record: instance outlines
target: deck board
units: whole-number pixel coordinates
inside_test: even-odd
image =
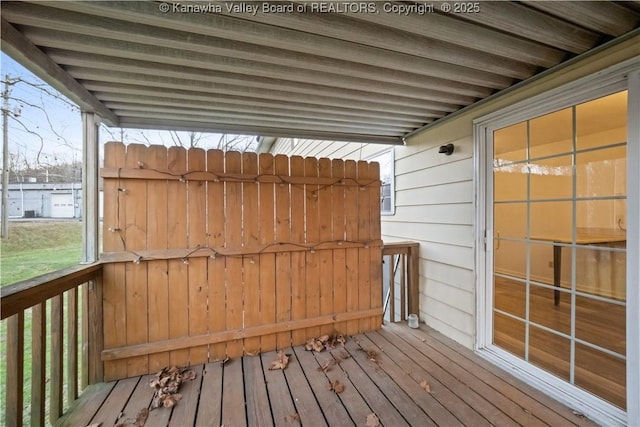
[[[214,425],[221,425],[221,420],[222,382],[222,362],[206,363],[203,370],[201,390],[200,395],[201,397],[199,402],[196,420],[198,424],[210,423]]]
[[[246,424],[243,378],[242,367],[241,360],[235,359],[224,364],[223,369],[222,415],[222,420],[221,425],[230,426],[245,426]]]
[[[245,389],[245,395],[247,406],[248,426],[265,427],[270,427],[274,425],[271,413],[265,377],[262,368],[262,362],[260,356],[243,357]]]
[[[224,364],[220,362],[196,365],[197,379],[183,384],[180,391],[184,397],[172,408],[160,408],[150,411],[146,426],[296,426],[365,426],[368,414],[376,413],[382,426],[418,425],[423,426],[487,426],[491,425],[538,426],[595,426],[594,422],[575,415],[571,409],[525,384],[457,343],[428,328],[410,329],[403,324],[386,325],[380,331],[351,336],[344,347],[340,346],[330,352],[312,353],[299,346],[283,350],[291,356],[286,370],[268,370],[277,352],[232,359]],[[142,408],[149,407],[153,393],[148,384],[150,375],[91,386],[58,422],[57,426],[84,426],[100,422],[106,427],[119,420],[133,420]],[[344,391],[336,393],[328,388],[331,381],[338,381],[344,385]],[[420,384],[426,380],[432,389],[428,393]],[[368,353],[369,349],[375,351],[374,361]]]
[[[276,359],[276,351],[271,351],[261,354],[261,359],[271,407],[271,411],[275,425],[280,425],[291,419],[295,418],[296,411],[289,388],[286,381],[283,370],[278,369],[270,370],[271,363]]]

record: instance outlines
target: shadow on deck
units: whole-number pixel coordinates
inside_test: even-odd
[[[333,352],[312,353],[299,346],[286,350],[291,357],[287,370],[268,370],[276,352],[234,359],[225,364],[213,363],[195,366],[197,378],[181,385],[182,399],[172,408],[161,408],[150,411],[145,426],[257,426],[284,425],[330,426],[367,425],[367,415],[375,413],[381,425],[390,426],[522,425],[526,426],[595,425],[589,420],[577,415],[569,408],[514,378],[443,335],[424,326],[417,330],[398,324],[390,324],[377,331],[350,337],[345,347],[338,346]],[[130,421],[132,425],[140,409],[149,407],[154,392],[149,386],[150,375],[90,386],[56,425],[69,426],[85,426],[96,424],[106,427]],[[329,389],[329,381],[338,381],[345,386],[339,395]],[[332,365],[325,372],[321,366]]]

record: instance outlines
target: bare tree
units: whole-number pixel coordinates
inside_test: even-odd
[[[64,135],[64,128],[61,123],[56,123],[49,114],[51,101],[60,102],[72,111],[78,113],[79,109],[61,94],[42,82],[21,76],[13,77],[6,75],[3,81],[2,100],[3,130],[2,225],[0,234],[3,238],[8,236],[8,187],[10,175],[16,175],[18,171],[33,171],[44,168],[50,168],[64,163],[62,151],[79,150],[79,147],[73,145]],[[16,125],[11,132],[25,135],[30,139],[37,142],[38,146],[33,157],[29,155],[28,145],[19,139],[14,142],[18,149],[9,150],[9,123]],[[23,114],[23,109],[32,114],[35,110],[44,117],[46,132],[37,123],[29,123]],[[18,85],[36,90],[36,97],[16,95],[15,87]],[[45,152],[45,147],[56,147],[55,151],[51,153]],[[67,150],[58,150],[58,146],[64,146]],[[49,132],[53,137],[45,135]]]
[[[113,140],[117,140],[127,143],[141,143],[147,145],[151,145],[158,144],[168,146],[178,146],[187,149],[197,147],[207,149],[220,149],[224,151],[254,151],[257,147],[257,140],[256,136],[221,134],[190,131],[158,131],[134,129],[110,128],[103,125],[102,130]]]

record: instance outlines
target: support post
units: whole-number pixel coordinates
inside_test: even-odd
[[[636,69],[628,74],[627,151],[627,192],[627,259],[626,286],[627,304],[626,308],[627,378],[627,425],[640,425],[640,408],[636,403],[640,398],[640,325],[638,321],[640,310],[640,263],[632,261],[640,256],[640,188],[633,184],[640,181],[640,171],[637,166],[640,159],[640,125],[637,120],[640,115],[640,69]]]
[[[2,175],[2,212],[0,238],[8,238],[8,195],[9,173],[9,167],[8,130],[9,102],[9,90],[11,82],[10,75],[5,75],[4,88],[2,95],[3,99],[2,111],[3,121],[3,152]]]
[[[83,137],[83,158],[82,181],[82,201],[83,247],[83,263],[92,263],[98,260],[98,233],[99,211],[98,171],[99,165],[99,135],[98,128],[99,122],[95,113],[87,112],[82,111]]]

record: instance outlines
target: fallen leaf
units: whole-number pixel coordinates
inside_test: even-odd
[[[424,380],[420,383],[420,387],[424,389],[426,392],[431,393],[431,389],[429,383],[425,380]]]
[[[344,391],[345,387],[344,385],[337,380],[334,381],[329,383],[329,390],[331,390],[335,392],[336,393],[341,393]]]
[[[375,413],[370,413],[372,414],[367,415],[366,426],[369,427],[376,427],[380,425],[379,419]]]
[[[346,339],[343,335],[335,331],[330,335],[324,335],[314,338],[310,338],[305,344],[305,349],[308,351],[312,351],[321,352],[325,350],[330,350],[335,348],[338,344],[345,345]]]
[[[196,378],[196,374],[195,370],[191,369],[187,369],[183,371],[182,376],[183,381],[187,380],[188,381],[193,380]]]
[[[377,357],[378,357],[378,353],[374,350],[368,350],[367,352],[367,356],[369,360],[376,363],[378,362]]]
[[[282,350],[279,350],[276,356],[276,359],[272,362],[270,367],[269,370],[275,370],[280,369],[284,370],[287,366],[289,361],[289,356],[285,354],[284,354]]]
[[[151,379],[149,383],[150,387],[154,388],[155,392],[151,404],[151,409],[163,407],[169,408],[175,405],[182,397],[178,391],[183,381],[194,380],[198,374],[193,369],[187,368],[179,368],[174,366],[170,368],[164,368],[157,373],[155,378]]]
[[[171,395],[167,395],[169,396],[166,396],[162,403],[165,408],[169,408],[173,407],[176,403],[176,401]]]
[[[300,417],[298,413],[294,413],[296,414],[292,414],[285,417],[285,421],[291,423],[296,422],[300,422]]]
[[[335,363],[335,361],[331,360],[326,362],[317,368],[318,371],[325,372],[325,373],[328,372]]]
[[[136,420],[134,424],[137,427],[143,427],[145,424],[149,414],[149,412],[148,408],[141,408],[139,412],[138,413]]]

